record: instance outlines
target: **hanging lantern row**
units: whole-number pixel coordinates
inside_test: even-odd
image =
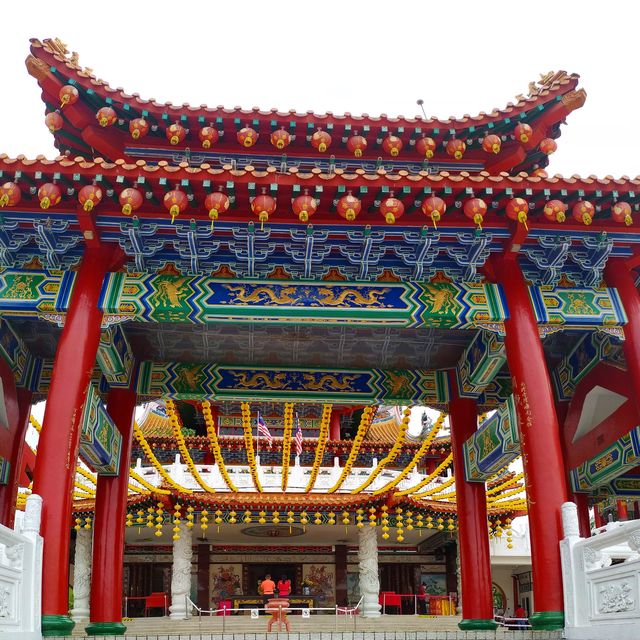
[[[266,193],[266,188],[262,187],[262,193],[251,200],[251,209],[262,225],[276,212],[277,200]],[[230,209],[230,198],[221,190],[205,196],[204,204],[213,227],[216,220]],[[308,222],[318,209],[318,201],[305,190],[304,194],[292,199],[292,209],[301,222]],[[185,211],[189,203],[188,195],[177,187],[164,195],[163,202],[171,217],[172,222]],[[423,199],[420,205],[422,211],[435,228],[445,215],[448,207],[442,198],[434,196]],[[129,187],[121,191],[118,198],[123,215],[131,215],[143,205],[144,197],[140,189]],[[54,182],[44,184],[36,191],[40,207],[44,210],[57,206],[62,201],[62,189]],[[349,222],[355,221],[362,209],[362,201],[349,192],[337,201],[336,208],[339,215]],[[482,198],[471,197],[462,204],[463,213],[481,229],[489,207]],[[392,193],[380,202],[379,209],[387,224],[393,224],[405,213],[405,205]],[[77,199],[85,211],[90,212],[103,199],[103,190],[94,183],[80,188]],[[524,198],[514,197],[507,202],[505,212],[508,218],[527,226],[529,204]],[[572,206],[571,214],[575,221],[588,226],[592,224],[596,211],[595,205],[587,200],[580,200]],[[16,206],[21,200],[22,194],[17,182],[8,182],[0,186],[0,208]],[[568,206],[560,200],[553,199],[546,202],[543,209],[544,217],[551,222],[565,223]],[[633,222],[631,204],[619,200],[611,207],[611,217],[615,223],[630,226]]]
[[[332,135],[319,127],[309,138],[311,145],[320,153],[326,153],[332,144]],[[438,144],[434,139],[425,135],[416,140],[415,148],[418,155],[428,160],[434,156]],[[360,158],[367,149],[368,143],[365,137],[357,132],[346,139],[346,147],[356,158]],[[401,137],[389,133],[382,141],[382,148],[386,154],[394,158],[398,157],[404,145]],[[177,121],[165,129],[166,139],[173,145],[179,145],[186,137],[189,130]],[[238,143],[245,148],[252,148],[258,141],[259,133],[247,124],[236,133]],[[144,117],[136,117],[129,122],[129,131],[134,141],[144,137],[149,133],[150,125]],[[209,149],[219,141],[219,133],[212,125],[199,128],[198,137],[204,149]],[[59,90],[60,110],[77,102],[80,94],[74,85],[65,85]],[[115,110],[112,106],[103,106],[95,113],[99,126],[105,127],[112,126],[119,119]],[[292,141],[292,135],[282,127],[270,134],[270,142],[277,150],[282,150],[289,146]],[[468,146],[462,139],[452,138],[444,143],[447,154],[457,160],[461,160]],[[489,134],[479,140],[484,151],[491,154],[498,154],[501,150],[502,139],[495,134]],[[517,124],[513,131],[513,138],[522,144],[528,144],[534,132],[529,124]],[[48,114],[45,119],[48,128],[53,132],[62,128],[64,122],[57,110]],[[554,152],[557,146],[553,139],[545,138],[539,145],[540,151],[548,155]]]

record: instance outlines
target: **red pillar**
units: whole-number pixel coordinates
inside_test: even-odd
[[[640,409],[640,297],[636,288],[633,275],[622,258],[610,258],[605,269],[605,277],[607,285],[616,288],[629,322],[623,327],[625,339],[622,346],[630,377],[631,395]]]
[[[32,401],[32,392],[22,388],[16,389],[18,405],[18,420],[17,427],[11,447],[11,452],[9,472],[9,476],[6,484],[0,486],[0,522],[9,528],[13,529],[16,502],[23,462],[23,455],[26,434],[29,423]]]
[[[629,519],[627,502],[624,500],[617,500],[617,507],[618,521],[625,521]]]
[[[594,523],[596,528],[600,528],[606,524],[602,517],[598,504],[594,505]]]
[[[577,507],[577,512],[579,523],[579,528],[580,536],[586,538],[590,537],[591,533],[589,510],[589,495],[585,493],[572,493],[572,499],[575,503]]]
[[[502,286],[509,312],[509,319],[505,321],[505,347],[516,403],[526,484],[531,538],[534,599],[535,611],[530,618],[533,629],[558,629],[564,626],[562,579],[559,546],[559,542],[563,537],[561,518],[561,505],[568,500],[558,421],[555,412],[553,394],[544,354],[524,277],[516,260],[502,257],[492,261],[497,280]]]
[[[463,444],[477,430],[477,402],[473,399],[458,397],[455,375],[450,375],[451,397],[449,404],[449,416],[453,458],[456,482],[456,497],[458,517],[458,540],[460,552],[461,597],[463,618],[459,625],[462,630],[495,629],[496,625],[493,621],[492,580],[491,573],[486,502],[486,488],[483,482],[473,483],[465,481]]]
[[[102,314],[98,307],[99,293],[110,262],[111,251],[100,249],[86,249],[76,280],[64,328],[58,342],[38,450],[33,491],[43,498],[42,533],[44,540],[43,558],[42,629],[43,636],[70,635],[74,624],[68,615],[69,551],[71,524],[72,492],[79,445],[79,427],[100,339]]]
[[[329,429],[329,440],[341,440],[340,427],[342,411],[334,407],[331,414],[330,418]]]
[[[122,605],[125,522],[134,419],[136,404],[136,394],[134,389],[114,388],[109,391],[107,402],[107,410],[122,436],[122,446],[119,473],[114,477],[98,475],[96,494],[95,519],[92,552],[93,556],[90,603],[90,623],[86,628],[87,635],[124,635],[126,628],[122,621]]]

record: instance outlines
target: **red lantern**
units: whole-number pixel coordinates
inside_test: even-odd
[[[71,105],[77,102],[79,98],[79,93],[76,87],[71,85],[64,85],[59,91],[60,107],[63,108],[67,105]]]
[[[143,195],[137,188],[126,188],[119,194],[119,202],[122,207],[122,213],[126,215],[131,215],[133,211],[139,209],[143,202]]]
[[[220,191],[206,195],[205,202],[204,201],[205,207],[208,211],[208,215],[211,220],[211,228],[213,231],[214,222],[218,220],[219,214],[224,213],[229,209],[230,201],[227,195]]]
[[[253,213],[257,215],[262,227],[269,218],[269,216],[275,212],[277,204],[275,199],[265,193],[265,189],[263,187],[263,193],[252,200],[251,205]]]
[[[178,123],[174,123],[167,128],[165,132],[166,136],[169,141],[171,145],[176,145],[183,141],[186,136],[186,129],[182,125]]]
[[[100,126],[105,127],[113,125],[117,119],[117,115],[114,109],[110,107],[106,106],[99,109],[96,114],[96,118]]]
[[[523,144],[529,141],[533,133],[531,126],[525,123],[521,123],[515,127],[514,132],[516,139]]]
[[[437,224],[445,213],[446,211],[446,203],[439,197],[432,196],[422,201],[421,208],[423,212],[433,223],[435,228],[437,228]]]
[[[517,197],[509,200],[506,207],[506,213],[509,218],[521,223],[527,228],[527,223],[528,205],[527,201],[522,198],[517,198]]]
[[[487,205],[481,198],[471,198],[465,202],[463,209],[466,216],[472,220],[481,230],[484,217],[487,212]]]
[[[279,150],[286,148],[291,143],[291,137],[289,133],[283,128],[280,129],[273,132],[272,133],[270,138],[271,144]]]
[[[361,201],[349,192],[348,195],[344,196],[338,201],[337,208],[338,213],[349,222],[351,222],[355,220],[361,209]]]
[[[548,138],[544,138],[540,143],[539,147],[542,152],[547,155],[551,155],[553,153],[557,150],[557,144],[554,139]]]
[[[54,111],[47,114],[45,118],[45,123],[51,133],[53,133],[61,129],[63,125],[63,120],[58,112]]]
[[[301,222],[307,222],[310,217],[316,212],[318,204],[315,199],[307,194],[305,189],[305,194],[297,197],[293,200],[292,205],[293,210]]]
[[[416,145],[416,149],[419,155],[423,156],[427,159],[430,159],[434,156],[436,148],[436,142],[432,138],[428,137],[422,137],[417,140]]]
[[[101,201],[103,195],[101,188],[95,185],[86,185],[81,188],[78,194],[78,200],[83,207],[84,211],[88,212],[92,211],[93,207]]]
[[[0,188],[0,208],[7,206],[14,206],[21,201],[21,191],[18,185],[13,182],[5,182]]]
[[[402,216],[405,208],[403,202],[391,195],[389,197],[382,201],[379,209],[384,217],[387,224],[394,224],[398,218]]]
[[[46,183],[39,188],[37,195],[40,203],[40,207],[44,210],[57,205],[61,200],[62,195],[59,187],[53,183]]]
[[[393,135],[389,135],[383,140],[382,145],[384,151],[393,157],[397,157],[399,154],[403,146],[402,140],[398,137]]]
[[[543,212],[547,219],[553,222],[563,223],[566,218],[566,214],[567,206],[562,201],[558,200],[549,200],[545,205]]]
[[[367,147],[367,140],[362,136],[357,134],[350,137],[347,141],[346,145],[348,150],[353,153],[356,158],[360,158],[363,154]]]
[[[130,121],[129,126],[129,131],[133,139],[136,140],[144,136],[148,133],[149,129],[149,124],[144,118],[140,117],[134,119]]]
[[[575,220],[588,226],[592,223],[595,212],[595,208],[593,204],[588,201],[579,200],[572,208],[572,214]]]
[[[328,148],[331,144],[332,139],[330,135],[325,131],[318,129],[311,137],[311,143],[319,152],[324,153]]]
[[[198,134],[201,144],[204,149],[209,149],[213,145],[219,140],[219,134],[215,127],[207,126],[200,129]]]
[[[615,222],[623,224],[627,226],[631,225],[633,221],[632,216],[632,211],[631,207],[628,203],[624,202],[616,202],[612,209],[612,217]]]
[[[163,203],[171,215],[171,222],[173,224],[176,217],[180,215],[187,207],[188,199],[185,193],[177,189],[174,189],[166,193],[163,199]]]
[[[255,145],[259,136],[259,134],[253,129],[247,126],[239,130],[237,134],[237,139],[240,144],[246,148],[249,148]]]
[[[500,137],[494,134],[489,134],[483,139],[482,144],[483,149],[488,153],[498,154],[501,149],[501,141]]]
[[[446,146],[446,150],[448,154],[458,160],[462,158],[466,150],[466,145],[462,140],[454,138],[448,141]]]

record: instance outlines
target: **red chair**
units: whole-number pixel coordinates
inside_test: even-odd
[[[150,609],[157,608],[163,608],[163,615],[166,615],[166,609],[167,597],[166,593],[162,592],[155,592],[145,597],[145,601],[144,614],[147,618]]]
[[[222,600],[218,602],[217,607],[218,611],[216,615],[219,616],[227,616],[231,615],[232,602],[229,600]]]

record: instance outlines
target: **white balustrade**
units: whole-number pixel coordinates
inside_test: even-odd
[[[640,636],[640,521],[613,522],[600,529],[594,536],[584,539],[578,536],[576,504],[566,502],[563,506],[563,525],[565,537],[560,543],[564,589],[565,611],[565,631],[567,640],[638,640]]]

